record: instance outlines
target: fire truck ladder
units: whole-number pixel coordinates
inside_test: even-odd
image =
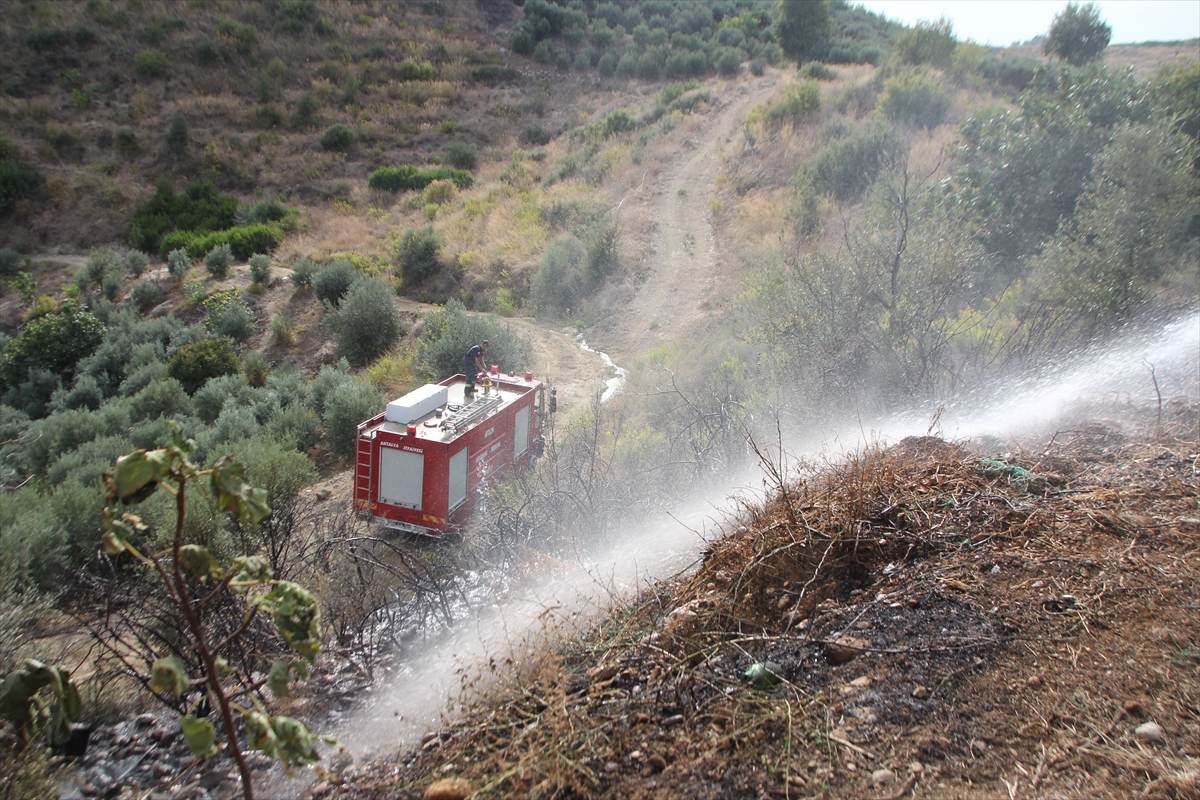
[[[443,429],[448,429],[457,434],[479,420],[487,416],[503,402],[498,390],[496,394],[479,397],[444,419],[439,426]]]
[[[372,442],[373,436],[367,436],[360,430],[356,440],[356,474],[355,500],[368,502],[367,508],[360,508],[359,515],[365,517],[369,516],[369,511],[372,471]]]

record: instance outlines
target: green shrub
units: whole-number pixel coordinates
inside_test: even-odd
[[[240,260],[247,259],[253,254],[274,252],[283,237],[282,232],[273,225],[251,224],[203,235],[179,230],[162,237],[161,248],[164,252],[171,249],[183,248],[194,258],[200,258],[218,246],[228,246],[233,257]]]
[[[478,147],[474,144],[460,144],[450,144],[446,155],[447,161],[456,169],[470,172],[476,170],[478,163]]]
[[[238,204],[237,197],[222,194],[210,183],[195,182],[189,185],[183,193],[176,195],[169,181],[160,181],[154,197],[136,208],[126,237],[131,245],[144,251],[165,253],[182,245],[160,248],[160,241],[164,235],[174,230],[206,234],[212,231],[221,231],[234,227]]]
[[[94,352],[104,338],[104,326],[96,316],[80,308],[72,300],[65,300],[61,312],[43,316],[29,322],[9,344],[0,357],[0,389],[15,387],[26,380],[27,373],[34,369],[44,369],[55,375],[70,379],[78,362]]]
[[[322,420],[326,428],[326,441],[329,450],[336,455],[347,456],[354,452],[358,424],[378,413],[384,405],[383,398],[375,387],[367,381],[352,378],[333,389],[325,399]]]
[[[394,300],[394,293],[388,284],[379,279],[362,277],[355,281],[346,294],[340,305],[329,317],[330,326],[336,333],[340,349],[353,366],[363,366],[388,351],[404,332],[402,322]]]
[[[168,375],[180,382],[189,394],[193,394],[211,378],[240,372],[240,363],[229,339],[223,338],[214,338],[201,340],[181,346],[170,359],[168,363]]]
[[[216,29],[219,36],[232,45],[236,53],[240,55],[251,55],[258,49],[258,32],[255,26],[238,22],[230,19],[226,19],[219,22]]]
[[[531,124],[522,131],[520,137],[520,141],[525,144],[537,146],[542,146],[548,144],[554,137],[554,133],[549,129],[537,124]]]
[[[189,416],[193,413],[193,406],[190,398],[178,379],[168,377],[167,379],[152,382],[131,398],[128,406],[131,423],[162,418],[168,419]]]
[[[418,284],[433,274],[440,268],[439,253],[445,241],[434,230],[431,224],[420,228],[407,229],[402,235],[396,247],[394,261],[399,271],[400,277],[409,285]]]
[[[149,264],[149,260],[145,253],[138,250],[129,250],[125,256],[125,266],[127,271],[134,277],[140,277]]]
[[[213,425],[227,404],[242,405],[249,405],[256,394],[241,373],[223,375],[207,380],[192,396],[196,415],[205,425]]]
[[[820,89],[817,80],[807,79],[788,87],[780,100],[770,105],[763,114],[764,122],[772,126],[779,125],[785,122],[799,122],[820,108]]]
[[[134,59],[134,71],[143,78],[162,78],[168,73],[168,60],[164,53],[157,49],[150,48],[137,53]]]
[[[167,379],[167,364],[163,362],[156,362],[150,364],[146,364],[132,371],[129,375],[120,385],[119,392],[121,396],[130,397],[136,394],[154,381]],[[78,386],[83,379],[96,380],[91,375],[80,375],[75,382]]]
[[[320,139],[320,144],[323,150],[330,151],[344,151],[348,150],[353,142],[353,134],[349,127],[340,123],[334,125],[327,129]]]
[[[85,487],[98,488],[105,472],[110,471],[116,459],[128,453],[133,447],[130,438],[126,435],[111,435],[98,437],[62,455],[49,465],[46,472],[47,483],[51,486],[59,486],[69,477],[73,478]]]
[[[242,343],[249,339],[255,332],[254,318],[249,308],[239,299],[234,298],[222,305],[209,316],[207,324],[212,331],[220,336],[227,337],[237,343]]]
[[[874,123],[858,128],[842,138],[829,140],[818,152],[805,174],[814,189],[821,194],[831,194],[840,202],[856,201],[874,181],[881,167],[881,157],[886,150],[896,146],[895,137],[884,124]]]
[[[367,182],[370,189],[395,192],[404,190],[423,189],[434,180],[449,179],[460,189],[469,188],[473,182],[473,176],[464,170],[449,168],[442,168],[423,171],[408,165],[394,167],[385,167],[374,171]]]
[[[11,277],[21,271],[24,261],[21,255],[14,250],[6,248],[0,249],[0,278]]]
[[[205,267],[210,274],[218,279],[226,276],[233,260],[231,249],[228,243],[222,243],[213,247],[204,258]]]
[[[293,126],[298,129],[306,129],[313,126],[317,120],[320,107],[318,102],[311,93],[306,91],[296,101],[293,117]]]
[[[185,249],[176,249],[169,251],[167,259],[167,268],[169,276],[176,282],[182,282],[191,266],[192,260]]]
[[[879,112],[892,121],[927,128],[936,127],[944,119],[950,101],[942,82],[920,72],[910,71],[887,79],[877,105]]]
[[[566,313],[573,309],[578,310],[582,299],[584,284],[584,268],[588,254],[582,243],[572,235],[555,240],[544,252],[541,265],[531,280],[531,296],[539,314],[558,315]]]
[[[740,71],[741,63],[743,59],[743,55],[741,51],[735,48],[723,48],[715,63],[715,66],[719,74],[725,77],[729,77],[736,76]]]
[[[148,279],[140,279],[132,285],[129,295],[129,302],[143,314],[161,301],[162,293],[156,282]]]
[[[913,27],[902,32],[896,40],[893,50],[894,57],[902,64],[915,66],[929,64],[942,69],[948,69],[951,65],[957,43],[951,23],[943,17],[936,22],[920,21]]]
[[[51,411],[57,411],[79,409],[87,409],[94,410],[99,408],[105,398],[98,381],[90,375],[84,374],[77,374],[74,381],[74,385],[68,390],[62,388],[55,392],[51,399]]]
[[[294,264],[291,272],[289,276],[289,280],[297,290],[302,290],[311,288],[313,279],[319,268],[317,264],[307,257],[301,257]]]
[[[294,324],[290,316],[286,314],[277,314],[271,321],[269,328],[270,332],[270,340],[272,345],[278,347],[287,347],[293,345],[296,340],[296,334]]]
[[[250,257],[248,262],[250,275],[253,282],[266,287],[270,282],[270,273],[271,261],[269,256],[262,254],[255,254]]]
[[[116,132],[114,141],[117,152],[124,157],[131,158],[137,155],[140,150],[140,145],[135,134],[132,130],[123,128]]]
[[[169,151],[177,155],[181,155],[186,152],[190,138],[188,126],[185,118],[179,113],[175,113],[172,118],[164,139]]]
[[[811,61],[804,64],[798,71],[798,75],[803,78],[821,81],[828,81],[837,79],[837,71],[819,61]]]
[[[636,117],[626,109],[618,109],[611,112],[606,116],[603,124],[605,136],[611,136],[630,131],[635,129],[637,125]]]
[[[505,372],[519,372],[530,365],[532,346],[530,341],[517,335],[512,328],[488,314],[468,314],[463,304],[457,300],[451,300],[442,308],[426,314],[416,356],[416,368],[427,380],[438,381],[460,372],[463,356],[469,348],[485,339],[489,340],[488,363],[499,365]]]
[[[766,60],[762,58],[754,58],[751,62],[749,67],[751,74],[757,77],[764,75],[767,64]]]
[[[429,81],[436,80],[438,76],[438,68],[428,61],[406,58],[395,67],[395,76],[398,81]]]
[[[316,274],[312,282],[314,294],[329,308],[337,308],[353,283],[361,274],[348,259],[340,259],[320,269]]]
[[[597,62],[597,69],[600,74],[605,77],[610,77],[615,73],[619,60],[618,56],[611,50],[605,50]]]

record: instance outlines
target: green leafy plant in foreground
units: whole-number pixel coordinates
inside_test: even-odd
[[[305,678],[320,649],[319,609],[314,595],[294,582],[273,579],[268,560],[259,556],[240,557],[222,567],[206,547],[184,542],[185,492],[194,481],[205,487],[220,508],[231,513],[245,525],[255,525],[270,514],[265,492],[243,483],[243,467],[227,455],[210,469],[200,470],[187,458],[193,444],[174,426],[170,445],[153,451],[137,450],[117,459],[113,472],[105,474],[106,506],[103,511],[103,551],[110,555],[129,554],[159,576],[185,620],[188,634],[203,666],[203,675],[189,676],[183,663],[176,655],[156,659],[144,681],[152,691],[180,699],[193,687],[202,687],[179,721],[192,753],[201,760],[217,754],[214,723],[193,713],[204,694],[219,711],[230,753],[241,774],[244,798],[253,800],[251,776],[238,735],[234,715],[240,715],[246,730],[246,745],[280,761],[286,769],[314,764],[319,759],[314,746],[320,741],[335,744],[334,740],[312,734],[298,720],[269,714],[258,694],[264,685],[277,698],[287,695],[291,680]],[[252,684],[233,683],[233,672],[222,655],[248,630],[259,613],[270,614],[281,638],[298,657],[276,658],[266,677]],[[147,528],[138,516],[125,512],[125,507],[143,502],[160,489],[175,497],[176,524],[171,547],[159,552],[141,550],[135,543]],[[224,592],[240,596],[246,601],[242,624],[236,631],[215,642],[203,623],[203,614]]]
[[[0,718],[12,726],[21,750],[39,733],[44,731],[48,742],[55,746],[64,744],[71,737],[71,724],[79,719],[81,711],[80,696],[66,669],[47,665],[29,658],[17,669],[7,676],[0,688]],[[46,694],[52,695],[52,702],[47,702]]]

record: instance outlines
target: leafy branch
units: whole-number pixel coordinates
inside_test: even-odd
[[[170,444],[158,450],[138,450],[117,459],[113,472],[105,474],[106,506],[102,513],[104,528],[102,548],[109,555],[127,553],[157,574],[186,621],[187,632],[203,666],[203,675],[191,677],[180,657],[169,656],[156,659],[145,682],[152,691],[180,698],[193,687],[203,687],[180,718],[181,729],[195,757],[208,759],[217,753],[214,723],[194,713],[205,693],[220,713],[229,752],[239,768],[245,800],[253,800],[252,777],[239,740],[234,713],[242,717],[248,746],[280,761],[289,772],[295,767],[312,765],[319,759],[314,746],[320,741],[336,744],[333,739],[312,734],[298,720],[269,714],[257,692],[264,684],[277,699],[286,695],[293,679],[305,679],[320,649],[320,616],[315,596],[297,583],[274,579],[268,560],[256,555],[239,557],[223,568],[205,546],[186,543],[183,536],[187,487],[196,479],[215,497],[218,506],[251,527],[270,515],[265,492],[243,482],[243,468],[230,457],[221,458],[211,469],[200,470],[188,458],[192,445],[175,425]],[[299,658],[283,657],[276,659],[265,680],[243,686],[228,677],[234,673],[223,654],[248,631],[259,613],[270,615],[280,637]],[[176,524],[171,547],[158,552],[135,545],[147,528],[139,517],[123,509],[143,502],[161,488],[176,499]],[[240,626],[215,642],[203,624],[203,614],[224,592],[244,597],[245,608]],[[248,696],[250,707],[235,701]]]

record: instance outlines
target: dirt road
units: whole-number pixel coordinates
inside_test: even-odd
[[[597,336],[596,347],[609,353],[617,363],[626,363],[664,343],[678,338],[706,317],[710,304],[715,301],[720,267],[715,256],[711,222],[711,201],[715,181],[724,156],[741,150],[743,138],[742,124],[753,106],[769,97],[777,84],[776,78],[766,77],[749,84],[741,84],[713,92],[714,104],[703,127],[688,138],[673,164],[661,173],[656,186],[643,197],[657,226],[650,271],[631,302],[618,311],[605,333]],[[633,208],[629,197],[622,208]]]

